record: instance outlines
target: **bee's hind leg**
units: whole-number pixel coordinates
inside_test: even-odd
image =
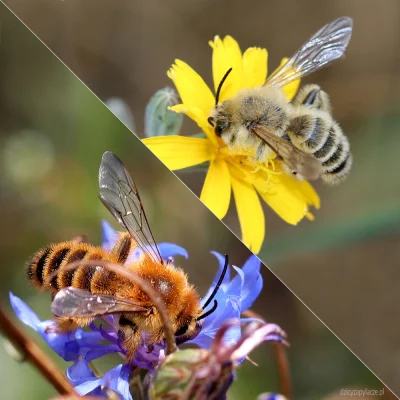
[[[93,318],[80,318],[60,317],[56,317],[58,316],[54,317],[55,327],[53,328],[48,328],[48,331],[52,330],[52,331],[60,333],[70,332],[82,327],[88,326],[93,320]]]
[[[132,321],[128,319],[122,314],[119,319],[119,324],[120,328],[118,332],[119,337],[121,341],[126,352],[126,356],[128,361],[132,361],[134,357],[137,350],[142,343],[142,336],[136,324]]]
[[[118,260],[118,263],[124,264],[126,261],[130,253],[132,246],[132,239],[129,233],[125,232],[121,234],[119,239],[112,249],[112,253],[116,255]]]
[[[308,84],[303,87],[296,95],[292,101],[292,104],[296,106],[301,105],[309,106],[323,111],[331,112],[331,107],[330,100],[328,94],[321,89],[319,85],[313,84]]]

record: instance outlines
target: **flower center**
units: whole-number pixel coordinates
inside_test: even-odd
[[[259,162],[250,151],[241,151],[233,152],[226,147],[223,147],[218,150],[216,157],[218,157],[226,162],[232,175],[238,179],[246,182],[255,186],[260,193],[265,193],[270,192],[278,183],[274,177],[283,173],[280,160],[276,160],[275,155],[272,155],[267,162]]]

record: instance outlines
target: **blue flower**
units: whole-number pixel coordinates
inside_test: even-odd
[[[119,353],[124,357],[125,353],[118,336],[118,325],[116,319],[112,316],[102,317],[100,325],[91,324],[88,331],[78,328],[75,332],[61,333],[57,332],[55,323],[51,320],[41,321],[37,316],[22,300],[10,293],[11,304],[18,318],[25,324],[35,330],[58,355],[67,361],[74,361],[67,371],[68,378],[80,394],[105,395],[104,387],[109,388],[119,394],[122,399],[132,400],[129,390],[129,378],[133,365],[127,363],[120,364],[106,373],[100,378],[95,376],[89,365],[91,361],[108,354]],[[257,257],[251,256],[241,269],[235,266],[229,267],[218,292],[215,297],[218,303],[217,309],[203,320],[202,328],[197,337],[187,342],[209,349],[218,330],[225,321],[235,319],[240,319],[241,314],[250,307],[261,291],[263,283],[260,271],[260,262]],[[153,373],[164,357],[165,345],[162,341],[150,350],[143,344],[138,350],[133,361],[134,366],[146,369]],[[159,243],[158,247],[163,258],[167,259],[176,256],[188,257],[186,250],[179,246],[169,243]],[[111,249],[118,239],[118,235],[105,220],[102,224],[103,244],[104,249]],[[224,337],[224,343],[229,344],[235,344],[241,339],[241,326],[232,326]],[[219,269],[208,292],[202,301],[202,306],[217,284],[224,266],[224,257],[217,252],[213,252],[219,263]],[[128,258],[127,264],[140,255],[140,250],[135,250]],[[231,267],[238,274],[231,280]],[[265,340],[280,340],[279,334],[275,337],[269,337]],[[243,323],[250,319],[241,319]]]
[[[218,302],[218,306],[215,312],[205,318],[199,335],[187,343],[193,343],[204,348],[210,348],[216,333],[224,321],[231,319],[239,319],[243,322],[247,322],[252,319],[241,319],[240,317],[243,312],[250,308],[253,303],[260,293],[263,285],[263,281],[260,272],[261,263],[257,257],[252,254],[241,269],[235,266],[231,267],[238,273],[231,281],[230,267],[229,267],[215,298]],[[225,262],[225,258],[220,254],[216,252],[211,252],[219,260],[219,269],[208,292],[204,297],[202,303],[208,298],[214,289],[221,275]],[[230,328],[225,337],[226,342],[236,343],[241,336],[241,330],[240,326]]]

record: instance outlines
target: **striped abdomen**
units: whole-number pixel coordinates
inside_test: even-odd
[[[111,252],[105,250],[86,243],[66,242],[50,245],[37,252],[27,266],[28,277],[36,287],[43,288],[55,292],[65,287],[72,286],[86,290],[94,293],[99,292],[113,294],[112,285],[115,275],[101,266],[91,266],[83,264],[71,269],[66,268],[67,264],[75,263],[79,261],[96,260],[102,260],[120,264],[125,262],[129,253],[131,245],[131,240],[128,235],[124,235]],[[55,275],[49,280],[52,274]]]
[[[350,151],[350,144],[339,125],[332,118],[330,114],[330,105],[328,95],[324,92],[316,85],[306,85],[298,94],[293,101],[293,104],[297,106],[294,117],[287,128],[286,133],[291,142],[297,147],[311,154],[322,162],[324,169],[324,173],[321,178],[326,182],[333,184],[343,181],[347,176],[350,171],[352,164],[352,155]]]

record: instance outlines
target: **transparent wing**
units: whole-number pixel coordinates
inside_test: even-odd
[[[88,317],[88,318],[117,313],[147,313],[148,309],[137,303],[110,295],[98,294],[93,294],[84,290],[72,287],[68,287],[60,290],[55,296],[51,305],[51,310],[53,314],[60,317],[83,318]]]
[[[303,77],[328,65],[338,58],[342,57],[351,38],[352,30],[352,19],[348,17],[341,17],[328,24],[323,27],[316,33],[281,67],[272,74],[266,81],[264,86],[273,87],[281,87],[296,79]]]
[[[257,127],[251,131],[256,135],[272,149],[277,155],[281,157],[283,161],[287,166],[301,175],[308,180],[314,180],[320,178],[324,170],[321,162],[311,155],[295,147],[293,144],[286,140],[273,134],[262,127]]]
[[[155,241],[146,217],[142,203],[137,189],[122,161],[111,152],[105,152],[103,156],[99,171],[99,184],[100,190],[99,197],[103,203],[125,229],[130,233],[142,250],[144,254],[155,262],[164,263]]]

